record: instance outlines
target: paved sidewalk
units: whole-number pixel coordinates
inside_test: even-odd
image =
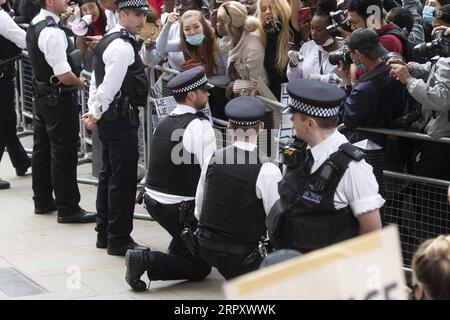
[[[33,213],[33,206],[30,174],[24,177],[17,177],[6,152],[0,164],[0,177],[12,184],[9,190],[0,190],[0,299],[168,299],[224,299],[221,286],[225,282],[215,268],[206,280],[199,282],[177,281],[156,281],[151,283],[150,290],[142,293],[134,293],[125,282],[125,269],[124,258],[106,255],[106,251],[95,247],[96,235],[93,224],[57,224],[56,219],[56,212],[49,215],[38,216]],[[168,233],[154,222],[135,219],[132,236],[137,242],[165,252],[170,240]],[[95,211],[96,186],[80,185],[81,199],[81,207],[87,210]],[[78,168],[78,177],[91,178],[91,164],[84,164]],[[28,136],[21,139],[26,148],[31,148],[32,137]],[[136,212],[146,214],[146,210],[141,206],[136,206]],[[142,278],[148,283],[147,275]]]

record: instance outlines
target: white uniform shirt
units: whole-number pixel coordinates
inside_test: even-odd
[[[3,10],[0,10],[0,35],[14,43],[18,47],[22,49],[26,48],[26,42],[25,38],[27,33],[17,25],[11,17],[10,17],[8,13]]]
[[[189,124],[184,132],[182,140],[183,146],[187,151],[195,155],[197,163],[202,167],[205,162],[212,154],[216,149],[216,141],[214,131],[210,123],[207,119],[202,120],[198,119],[194,119]],[[146,189],[147,194],[157,201],[163,204],[174,204],[183,201],[187,201],[194,200],[194,197],[174,195],[160,192],[147,188]],[[179,115],[187,113],[191,113],[195,114],[197,110],[187,105],[178,104],[176,108],[172,111],[171,115]]]
[[[282,178],[281,172],[277,166],[270,162],[266,162],[262,166],[258,175],[255,188],[257,197],[262,200],[264,209],[267,215],[268,215],[273,205],[280,197],[278,191],[278,183]],[[212,155],[210,155],[203,165],[202,170],[197,189],[195,200],[196,206],[195,211],[195,215],[198,221],[202,209],[202,205],[204,197],[204,192],[207,169],[209,165]],[[248,151],[253,151],[257,146],[254,144],[241,141],[235,141],[233,145],[240,149]]]
[[[349,205],[355,217],[367,212],[380,208],[384,205],[385,201],[379,193],[379,187],[377,182],[373,173],[373,168],[364,160],[358,161],[351,161],[347,169],[337,187],[334,197],[334,205],[337,210],[345,207]],[[315,172],[329,157],[333,153],[337,151],[342,144],[348,142],[344,135],[337,131],[329,137],[311,149],[314,160],[313,165],[311,169],[311,173]]]
[[[134,63],[135,59],[134,49],[130,43],[121,38],[117,38],[108,45],[102,56],[103,61],[105,64],[105,75],[103,81],[97,88],[95,76],[95,72],[92,73],[90,85],[88,105],[89,109],[89,112],[93,113],[96,119],[100,119],[103,113],[107,111],[115,96],[121,88],[123,82],[129,66]],[[118,23],[108,34],[120,31],[123,27]]]
[[[71,68],[67,60],[66,49],[67,51],[68,44],[66,35],[63,30],[55,27],[47,27],[42,30],[38,39],[38,48],[44,54],[46,62],[50,65],[55,75],[58,76],[71,71]],[[32,20],[31,24],[35,25],[49,16],[53,17],[54,20],[57,24],[61,19],[53,13],[44,9],[41,9],[38,15]]]

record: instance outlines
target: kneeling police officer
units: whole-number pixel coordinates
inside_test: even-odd
[[[269,162],[266,156],[259,152],[257,148],[257,140],[258,134],[264,127],[263,119],[265,112],[265,105],[255,97],[243,96],[232,100],[225,106],[225,113],[229,121],[228,130],[235,139],[232,146],[216,151],[203,166],[196,195],[196,210],[199,221],[199,226],[196,232],[200,253],[203,259],[218,270],[226,279],[232,278],[257,269],[262,259],[265,255],[265,242],[261,240],[267,236],[267,229],[265,224],[266,216],[279,196],[277,191],[278,183],[281,179],[281,173],[277,166]]]
[[[354,237],[359,234],[370,232],[381,228],[379,208],[384,204],[384,200],[378,193],[378,185],[371,166],[364,161],[364,153],[349,143],[347,139],[336,130],[340,103],[345,99],[345,91],[332,85],[308,80],[295,80],[287,84],[287,91],[290,97],[289,104],[292,114],[291,120],[295,131],[295,143],[285,148],[286,173],[279,185],[280,199],[275,203],[267,219],[270,240],[276,249],[295,249],[303,253]]]

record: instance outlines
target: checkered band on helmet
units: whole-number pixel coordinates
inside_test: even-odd
[[[338,115],[339,110],[339,106],[326,108],[314,106],[304,103],[290,97],[289,102],[289,106],[296,111],[313,116],[321,118],[326,118],[333,117],[337,115]]]
[[[119,10],[125,8],[140,8],[147,7],[148,9],[148,4],[146,0],[127,0],[119,3],[118,6]]]
[[[188,85],[184,87],[176,89],[171,89],[172,93],[176,94],[188,92],[193,90],[206,84],[208,80],[207,79],[206,75],[200,79],[195,82]]]
[[[257,124],[262,120],[246,121],[239,121],[231,119],[230,118],[230,123],[240,126],[252,126]]]

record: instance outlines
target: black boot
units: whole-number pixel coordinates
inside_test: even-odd
[[[126,281],[134,291],[145,291],[147,287],[146,283],[139,278],[144,274],[144,272],[150,269],[151,251],[149,248],[142,250],[129,250],[126,252],[125,261],[127,269],[126,272]]]

